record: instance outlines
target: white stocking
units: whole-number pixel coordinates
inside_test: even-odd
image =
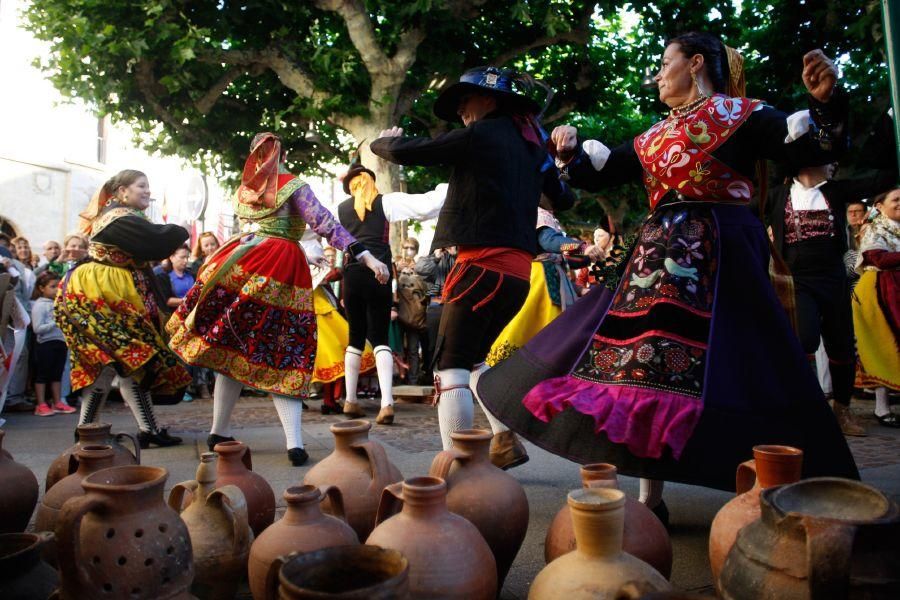
[[[346,402],[357,403],[357,392],[361,363],[362,351],[350,346],[348,346],[345,352],[345,382]]]
[[[240,396],[243,386],[240,382],[220,373],[216,373],[213,397],[213,419],[210,433],[216,435],[224,437],[232,437],[230,421],[233,410]]]
[[[877,416],[884,416],[890,413],[888,389],[885,387],[879,387],[875,389],[875,407],[874,414]]]
[[[392,393],[393,379],[393,368],[394,364],[392,351],[389,346],[380,345],[374,348],[376,368],[379,384],[381,396],[381,407],[393,406],[394,402]]]
[[[115,370],[111,367],[105,367],[91,385],[83,389],[81,395],[81,409],[78,425],[95,422],[99,419],[99,415],[111,388],[112,382],[115,377]]]
[[[286,448],[289,450],[293,448],[303,448],[302,433],[301,427],[302,423],[302,404],[300,400],[284,396],[273,394],[273,402],[284,430],[286,441]]]
[[[453,386],[465,386],[442,391],[438,403],[438,417],[443,449],[450,449],[453,444],[449,433],[471,428],[473,423],[473,399],[472,394],[468,387],[470,376],[470,371],[463,369],[448,369],[437,371],[436,375],[440,378],[440,384],[443,389]]]
[[[662,496],[665,482],[661,480],[655,480],[640,478],[640,485],[639,501],[651,509],[655,508],[662,500]]]
[[[141,432],[150,433],[155,433],[159,430],[156,421],[150,393],[146,390],[142,389],[138,383],[131,377],[119,377],[119,391],[124,401],[130,408]]]
[[[507,427],[492,414],[485,407],[477,393],[477,385],[481,375],[491,368],[485,363],[481,363],[471,372],[469,386],[474,397],[478,402],[482,410],[489,422],[492,431],[495,435],[499,433],[509,431]]]

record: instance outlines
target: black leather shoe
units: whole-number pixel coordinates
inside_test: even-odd
[[[322,403],[321,408],[321,415],[342,414],[342,407],[338,405],[331,405]]]
[[[302,448],[290,448],[287,452],[289,458],[293,466],[301,466],[307,462],[309,457],[308,453]]]
[[[138,441],[141,448],[146,450],[152,444],[161,447],[165,447],[178,445],[182,443],[182,438],[169,435],[167,429],[163,428],[154,433],[141,431],[138,432]]]
[[[654,515],[656,515],[668,531],[670,527],[669,518],[669,512],[667,507],[664,501],[659,501],[661,502],[651,509]]]
[[[222,436],[215,434],[210,433],[207,438],[206,443],[210,452],[214,451],[214,446],[222,442],[235,441],[235,437]]]

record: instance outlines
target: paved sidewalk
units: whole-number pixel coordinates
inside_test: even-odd
[[[328,426],[343,419],[337,416],[321,416],[318,402],[310,402],[311,410],[304,412],[303,437],[312,460],[302,468],[293,468],[286,458],[283,435],[270,400],[246,397],[238,404],[233,416],[236,436],[252,448],[254,470],[265,476],[275,490],[280,513],[285,505],[280,496],[285,487],[298,483],[309,468],[330,453],[333,445]],[[531,462],[510,472],[524,485],[530,504],[531,518],[527,537],[509,574],[501,597],[505,599],[527,598],[528,586],[543,566],[543,543],[546,530],[557,510],[563,505],[567,491],[579,487],[578,466],[530,445]],[[671,535],[674,552],[672,584],[683,590],[707,592],[712,584],[707,557],[708,528],[716,512],[733,495],[709,489],[677,484],[666,485],[665,497],[671,513]],[[390,427],[373,425],[370,437],[385,445],[390,458],[406,477],[425,474],[435,453],[441,450],[435,409],[422,404],[398,404],[396,424]],[[193,478],[200,453],[205,451],[205,439],[212,412],[211,400],[196,400],[192,403],[158,407],[159,420],[187,440],[181,447],[144,450],[144,464],[163,466],[170,472],[166,491],[179,482]],[[72,431],[77,418],[73,415],[58,415],[48,419],[16,414],[6,416],[4,448],[33,470],[42,486],[48,464],[72,442]],[[864,480],[882,490],[900,502],[900,431],[879,426],[871,415],[873,402],[854,401],[854,407],[870,430],[870,437],[849,440]],[[129,412],[121,405],[109,405],[102,418],[114,425],[113,431],[133,431],[134,424]],[[637,495],[637,479],[620,477],[622,488],[629,495]],[[476,427],[487,427],[487,421],[476,410]],[[373,421],[378,407],[369,403],[369,416]]]

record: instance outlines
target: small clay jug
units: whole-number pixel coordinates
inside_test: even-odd
[[[341,490],[347,522],[356,532],[360,540],[365,540],[375,525],[375,518],[383,489],[388,485],[403,480],[400,472],[388,459],[384,448],[378,443],[367,439],[371,424],[364,420],[349,420],[331,425],[330,429],[335,439],[335,449],[331,454],[310,469],[304,478],[302,483],[319,487],[336,486]],[[326,500],[321,509],[328,514],[335,514],[330,502]]]
[[[61,577],[61,599],[66,600],[82,600],[86,598],[113,598],[179,600],[190,598],[189,590],[194,574],[190,537],[186,526],[178,514],[167,506],[162,494],[168,472],[163,468],[131,465],[108,468],[89,475],[81,482],[86,495],[69,499],[63,506],[57,525],[57,546]]]
[[[431,599],[487,600],[495,598],[498,592],[496,563],[489,547],[476,527],[463,517],[449,512],[446,501],[447,486],[443,479],[435,477],[416,477],[385,488],[378,511],[376,527],[365,543],[401,551],[409,562],[410,597],[414,598]],[[397,503],[402,503],[402,510],[395,515]],[[389,519],[383,520],[384,515],[392,515]]]
[[[580,600],[584,599],[613,600],[621,588],[630,582],[646,591],[668,591],[672,588],[666,579],[652,566],[622,551],[626,499],[623,491],[606,488],[591,488],[572,491],[567,496],[576,539],[576,549],[559,557],[542,569],[533,582],[528,596],[530,600]]]
[[[45,493],[51,489],[56,483],[74,471],[76,466],[69,460],[80,447],[87,445],[110,445],[114,451],[114,459],[113,466],[123,466],[140,464],[140,447],[135,436],[127,433],[111,433],[111,424],[105,423],[89,423],[80,425],[76,429],[77,442],[61,454],[53,461],[48,469],[45,481]],[[121,443],[125,439],[130,440],[131,450]]]
[[[266,596],[266,582],[271,565],[278,557],[296,553],[305,553],[329,547],[360,544],[356,533],[346,522],[343,512],[343,503],[340,490],[332,485],[322,490],[310,485],[289,487],[283,494],[287,505],[285,516],[268,527],[252,544],[249,561],[249,579],[251,592],[255,600],[263,600]],[[336,516],[327,515],[322,512],[320,505],[325,498],[329,499]]]
[[[214,450],[218,455],[216,488],[220,488],[227,485],[235,485],[243,492],[247,508],[250,526],[255,536],[259,536],[265,528],[273,523],[275,514],[275,499],[274,492],[268,482],[260,475],[252,471],[252,462],[250,448],[240,441],[226,441],[215,445]]]
[[[668,579],[671,575],[672,561],[672,548],[670,539],[664,525],[643,503],[626,496],[623,541],[623,551],[648,563]],[[545,561],[549,563],[565,553],[573,551],[576,545],[570,509],[567,503],[557,514],[548,530],[545,540]],[[598,488],[618,489],[617,468],[610,463],[598,463],[582,466],[580,471],[584,489]]]
[[[761,510],[759,500],[761,491],[770,487],[797,482],[801,478],[803,454],[801,450],[789,446],[773,445],[758,445],[753,448],[754,459],[743,463],[738,466],[736,477],[736,490],[738,495],[723,506],[716,515],[711,525],[709,541],[709,559],[714,582],[718,581],[725,559],[734,543],[739,531],[748,524],[759,518]]]
[[[805,600],[863,598],[868,600],[893,599],[900,597],[900,512],[897,505],[876,489],[856,481],[837,478],[813,478],[782,486],[765,489],[760,493],[761,516],[740,531],[723,567],[719,581],[721,596],[727,600],[771,598]]]
[[[85,491],[81,484],[82,480],[92,473],[113,466],[114,456],[114,451],[110,445],[84,445],[76,450],[75,454],[69,456],[74,468],[72,473],[61,480],[45,493],[38,507],[35,522],[35,531],[42,532],[55,532],[59,515],[65,502],[71,498],[84,495]],[[57,566],[57,560],[55,544],[45,544],[44,549],[44,560],[53,566]]]
[[[447,506],[450,511],[463,517],[475,525],[491,549],[497,564],[498,576],[498,589],[502,589],[503,582],[525,538],[529,521],[529,504],[523,488],[515,478],[492,464],[489,454],[492,434],[489,430],[463,430],[451,433],[453,448],[440,452],[433,460],[429,475],[444,479],[447,485]]]
[[[13,460],[12,455],[2,448],[5,432],[0,429],[0,533],[14,533],[23,532],[27,526],[37,503],[39,491],[36,477],[29,468]]]
[[[58,576],[56,570],[41,560],[42,550],[53,543],[53,534],[48,532],[40,533],[12,533],[0,534],[0,598],[20,600],[46,600],[58,585]]]
[[[266,600],[404,600],[409,598],[409,562],[399,551],[364,545],[352,545],[325,548],[310,552],[277,558],[271,565]]]
[[[173,487],[169,496],[169,505],[174,511],[179,511],[190,535],[195,574],[191,590],[193,594],[202,600],[227,600],[234,598],[240,581],[246,573],[252,533],[249,527],[247,509],[243,493],[235,484],[216,488],[216,463],[218,456],[215,452],[203,452],[196,474],[196,480],[182,482]],[[189,505],[181,509],[186,491],[191,491],[192,500]]]

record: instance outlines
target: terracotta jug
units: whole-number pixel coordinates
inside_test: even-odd
[[[269,527],[253,542],[249,560],[249,573],[250,589],[255,600],[263,600],[266,596],[266,582],[271,565],[277,557],[297,553],[304,553],[329,547],[360,544],[356,533],[345,521],[341,491],[332,485],[322,490],[310,485],[289,487],[283,494],[287,507],[284,517]],[[320,503],[327,497],[337,516],[326,515],[321,511]]]
[[[92,473],[113,466],[114,456],[114,450],[108,445],[86,445],[76,450],[76,454],[70,456],[70,460],[73,464],[74,472],[61,480],[46,493],[39,504],[35,520],[35,531],[42,532],[54,532],[57,524],[59,515],[65,502],[73,497],[83,496],[85,492],[81,484],[82,480]],[[44,552],[44,559],[50,564],[56,567],[57,561],[55,544],[46,544]]]
[[[753,448],[754,459],[738,465],[736,477],[736,490],[738,495],[723,506],[716,515],[711,525],[709,541],[709,559],[714,582],[717,582],[726,558],[739,532],[743,527],[759,518],[760,514],[759,496],[762,490],[771,487],[800,481],[803,455],[801,450],[789,446],[771,445],[758,445]]]
[[[266,600],[404,600],[410,597],[408,584],[409,564],[406,558],[398,551],[366,545],[332,547],[276,559],[272,566]]]
[[[56,483],[74,471],[76,466],[69,460],[80,447],[87,445],[110,445],[114,451],[114,466],[123,466],[140,464],[140,447],[135,436],[127,433],[111,433],[111,424],[105,423],[89,423],[76,427],[77,442],[61,454],[53,461],[48,469],[45,481],[45,493],[51,489]],[[133,450],[130,450],[120,442],[125,439],[129,440]]]
[[[22,600],[46,600],[58,585],[58,576],[54,568],[42,561],[41,555],[43,550],[53,542],[53,534],[45,531],[40,533],[12,533],[0,534],[0,598]]]
[[[668,579],[671,575],[672,561],[672,548],[670,539],[665,527],[655,515],[641,502],[626,496],[623,541],[623,551],[648,563]],[[545,561],[549,563],[562,555],[575,549],[575,538],[569,505],[565,505],[557,514],[548,530],[545,540]],[[580,472],[584,489],[595,488],[618,489],[617,468],[613,465],[605,462],[582,466]]]
[[[14,533],[23,532],[28,525],[38,499],[39,488],[36,477],[28,467],[14,461],[12,455],[2,448],[5,432],[0,429],[0,533]]]
[[[265,528],[273,523],[275,514],[275,499],[274,492],[268,482],[260,475],[252,471],[252,462],[250,448],[240,441],[226,441],[215,445],[214,450],[218,455],[216,488],[220,488],[227,485],[235,485],[243,492],[248,512],[249,524],[255,536],[259,536]]]
[[[722,597],[729,600],[770,598],[808,600],[848,598],[893,599],[900,597],[900,512],[897,505],[876,489],[856,481],[837,478],[814,478],[787,485],[763,490],[760,494],[761,517],[741,530],[724,564],[719,581]]]
[[[371,424],[366,420],[350,420],[330,425],[330,429],[335,439],[335,450],[319,463],[311,468],[304,478],[302,483],[320,487],[334,485],[341,490],[347,522],[356,532],[360,540],[365,540],[375,525],[375,518],[383,489],[388,485],[403,480],[400,472],[388,459],[384,449],[379,443],[367,439]],[[322,505],[323,512],[335,514],[329,500]]]
[[[475,525],[493,552],[498,572],[498,588],[502,590],[503,582],[524,540],[529,521],[529,506],[524,490],[517,480],[491,463],[489,455],[492,433],[488,430],[462,430],[451,433],[453,448],[439,453],[432,462],[429,476],[443,478],[448,486],[447,506],[450,511],[463,517]]]
[[[590,488],[569,492],[568,499],[576,541],[576,550],[563,555],[547,565],[536,577],[530,589],[529,600],[563,599],[568,600],[595,599],[599,600],[616,598],[618,591],[628,583],[640,586],[643,591],[667,591],[672,588],[665,577],[648,564],[622,551],[626,497],[620,490],[603,488]]]
[[[86,598],[179,599],[190,599],[189,588],[194,575],[190,537],[186,526],[177,513],[169,508],[163,500],[163,490],[168,472],[163,468],[143,466],[118,466],[92,473],[81,482],[87,494],[67,500],[59,517],[57,529],[57,546],[61,576],[61,598],[65,600],[81,600]]]
[[[249,527],[246,503],[242,491],[233,484],[216,488],[216,464],[218,456],[215,452],[203,452],[196,474],[196,480],[182,482],[173,487],[169,496],[169,507],[179,512],[190,534],[195,576],[191,588],[192,593],[202,600],[227,600],[235,597],[239,583],[246,573],[252,533]],[[186,491],[191,491],[192,499],[187,508],[181,509]]]
[[[386,487],[378,510],[377,525],[365,543],[401,551],[409,562],[410,597],[425,599],[458,599],[463,600],[494,599],[498,592],[496,563],[490,548],[475,526],[464,518],[450,512],[447,507],[447,486],[443,479],[433,477],[417,477]],[[383,517],[394,513],[397,503],[402,503],[402,510],[384,521]]]

